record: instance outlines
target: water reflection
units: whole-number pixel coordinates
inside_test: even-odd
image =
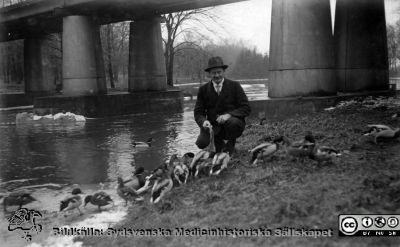
[[[131,115],[96,119],[89,119],[86,123],[72,124],[50,124],[1,125],[0,134],[2,141],[0,145],[0,189],[10,190],[21,186],[43,184],[47,183],[66,184],[76,183],[81,184],[92,184],[103,182],[115,181],[117,176],[130,176],[133,165],[139,165],[151,170],[166,160],[173,153],[182,154],[187,151],[197,151],[194,143],[198,130],[193,118],[192,108],[188,108],[184,113],[170,114]],[[135,148],[132,142],[146,140],[152,136],[155,140],[150,148]],[[18,112],[0,112],[0,120],[13,119]]]
[[[172,114],[152,114],[130,115],[97,119],[89,119],[86,123],[64,124],[33,124],[17,125],[8,123],[15,122],[16,113],[24,111],[0,111],[0,190],[8,190],[23,186],[51,183],[60,184],[93,184],[101,182],[114,182],[118,176],[126,177],[130,175],[134,165],[139,165],[151,170],[166,160],[174,153],[181,155],[188,151],[196,152],[197,148],[194,143],[199,130],[193,118],[193,102],[186,102],[184,113]],[[241,85],[250,99],[264,99],[268,93],[265,84],[261,84]],[[146,141],[150,136],[156,140],[150,148],[136,148],[131,144],[135,141]]]

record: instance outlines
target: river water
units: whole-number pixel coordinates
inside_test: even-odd
[[[184,112],[173,114],[153,114],[129,115],[95,119],[89,119],[84,123],[48,124],[13,124],[17,113],[22,111],[0,111],[0,191],[4,192],[22,188],[28,190],[38,201],[27,206],[46,213],[46,222],[50,225],[68,225],[83,221],[90,215],[92,223],[97,226],[101,223],[101,219],[110,218],[109,223],[120,220],[120,216],[125,214],[126,209],[116,194],[116,180],[118,176],[128,179],[131,175],[134,166],[143,166],[147,170],[151,170],[164,162],[174,153],[181,155],[188,151],[197,152],[198,150],[194,143],[199,131],[193,116],[193,104],[186,104]],[[107,211],[110,215],[99,214],[94,207],[90,207],[82,218],[77,212],[70,217],[63,218],[58,215],[59,202],[69,194],[73,184],[79,184],[86,195],[91,194],[100,189],[99,183],[105,184],[104,190],[109,193],[119,206]],[[11,246],[19,246],[27,244],[13,233],[7,231],[7,213],[0,212],[0,240],[4,240]],[[151,147],[146,148],[134,147],[133,142],[147,140],[150,136],[155,139]],[[32,237],[43,244],[46,238]],[[92,218],[94,214],[98,214],[98,220]]]
[[[63,124],[39,123],[15,124],[16,114],[28,110],[0,111],[0,195],[20,188],[29,191],[38,201],[28,204],[27,207],[42,212],[43,232],[33,236],[31,242],[21,238],[21,233],[16,231],[9,231],[7,218],[17,207],[9,207],[7,212],[0,211],[0,242],[5,243],[9,246],[65,246],[76,245],[72,237],[57,238],[51,234],[53,227],[70,226],[96,227],[113,225],[124,218],[127,213],[127,208],[116,193],[116,183],[117,177],[129,179],[135,166],[142,166],[147,170],[151,170],[168,160],[171,155],[175,153],[181,156],[188,151],[196,153],[198,149],[194,143],[199,132],[198,127],[194,120],[193,113],[194,101],[185,101],[183,112],[172,114],[151,114],[129,115],[92,119],[88,119],[83,123],[67,123]],[[97,207],[89,206],[82,208],[83,216],[79,215],[77,211],[70,214],[66,217],[58,212],[60,201],[70,194],[73,184],[78,184],[84,192],[84,196],[92,194],[100,189],[109,193],[115,202],[115,206],[110,206],[102,212],[97,212]],[[242,86],[250,99],[255,99],[266,94],[259,85]],[[147,140],[150,136],[155,139],[151,146],[147,148],[134,147],[133,142]],[[105,184],[101,188],[100,183]]]
[[[116,177],[129,173],[134,165],[143,166],[147,169],[152,169],[159,165],[173,153],[180,153],[188,151],[196,151],[193,141],[198,131],[197,126],[194,121],[192,111],[188,110],[182,113],[172,114],[153,114],[131,115],[94,119],[89,119],[84,123],[48,124],[33,124],[1,125],[0,132],[1,139],[0,146],[0,188],[8,190],[27,185],[54,183],[60,184],[67,183],[97,183],[117,180]],[[150,148],[134,148],[133,142],[146,140],[152,136],[155,140]],[[16,112],[0,112],[0,118],[3,123],[15,120]]]

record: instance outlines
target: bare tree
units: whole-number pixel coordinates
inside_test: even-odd
[[[166,31],[163,40],[165,47],[164,55],[165,57],[167,77],[167,82],[169,86],[173,86],[174,64],[175,55],[182,49],[191,49],[194,47],[199,47],[196,40],[189,38],[197,37],[197,40],[209,40],[209,38],[200,31],[201,29],[212,32],[213,31],[209,27],[214,24],[218,24],[218,16],[213,13],[211,8],[205,8],[203,9],[198,9],[167,14],[163,15],[165,22],[163,27]]]
[[[397,38],[395,26],[392,25],[388,25],[387,28],[387,34],[388,48],[388,52],[389,68],[392,72],[396,72],[397,70],[396,66],[396,62],[398,55],[397,56],[398,50],[398,43],[396,38]]]
[[[107,78],[109,82],[111,88],[115,88],[116,83],[120,81],[119,77],[120,73],[123,76],[127,75],[128,60],[129,34],[129,22],[120,22],[122,23],[109,24],[102,27],[101,32],[105,65],[106,69]]]
[[[108,26],[107,24],[105,28],[106,30],[106,50],[105,54],[106,56],[108,77],[110,82],[110,86],[111,88],[115,88],[114,76],[112,63],[113,45],[112,46],[113,40],[113,30],[112,32],[113,27],[110,23]]]

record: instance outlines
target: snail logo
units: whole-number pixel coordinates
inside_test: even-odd
[[[30,210],[26,208],[20,208],[11,215],[8,219],[9,223],[8,228],[9,231],[18,231],[22,232],[22,236],[21,237],[25,239],[27,241],[31,241],[32,239],[32,233],[35,232],[38,234],[42,231],[42,225],[37,223],[37,218],[42,217],[42,214],[38,211],[34,210]]]

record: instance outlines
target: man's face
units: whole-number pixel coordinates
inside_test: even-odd
[[[214,82],[218,84],[221,82],[224,77],[224,74],[225,70],[221,68],[214,68],[209,71],[209,75]]]

